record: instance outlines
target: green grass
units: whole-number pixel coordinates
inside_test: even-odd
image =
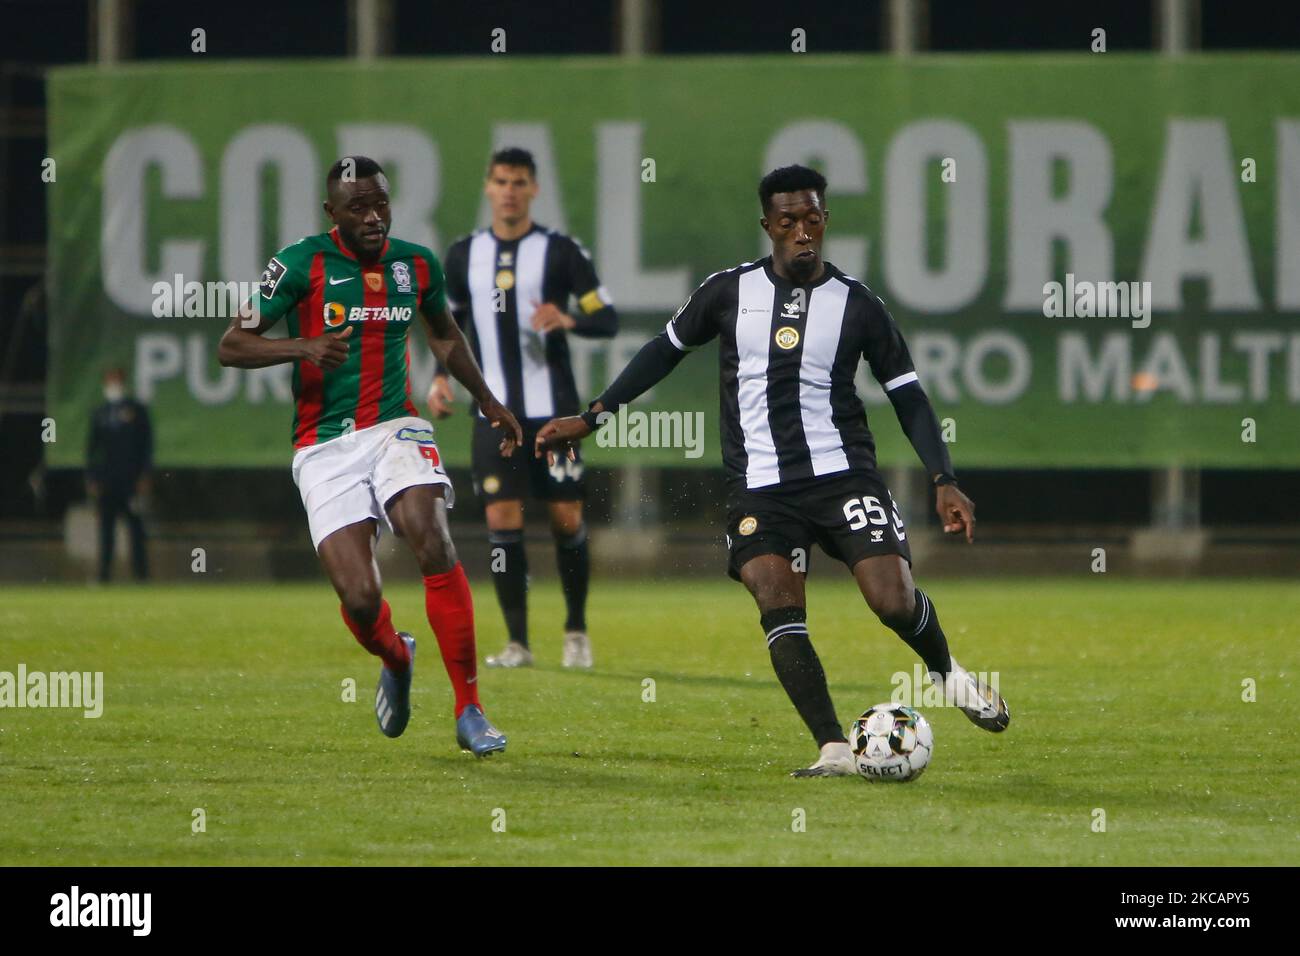
[[[1300,590],[1290,583],[1132,583],[1099,576],[1077,581],[936,581],[928,586],[957,657],[971,669],[997,670],[1014,719],[1004,735],[983,734],[952,709],[927,709],[936,737],[935,760],[915,785],[873,785],[857,779],[795,780],[785,775],[816,752],[771,671],[754,608],[741,588],[723,580],[686,584],[597,582],[589,611],[598,668],[592,673],[567,673],[557,663],[560,596],[552,581],[534,587],[532,621],[539,667],[517,672],[480,671],[487,711],[511,738],[506,756],[478,762],[454,746],[450,693],[415,585],[393,584],[388,593],[398,623],[422,636],[412,724],[396,742],[378,734],[370,704],[378,667],[346,634],[328,585],[7,589],[0,613],[0,670],[103,670],[106,702],[98,721],[69,710],[0,710],[0,864],[1073,864],[1300,864],[1295,621],[1300,617]],[[891,695],[890,674],[913,669],[911,651],[872,619],[845,576],[827,574],[810,586],[810,625],[843,721]],[[490,587],[476,582],[481,652],[497,650],[504,633]],[[206,833],[191,833],[192,809],[206,810]],[[357,680],[357,702],[340,701],[344,678]],[[1241,701],[1243,678],[1257,681],[1257,702]],[[1093,808],[1105,809],[1107,832],[1092,832]],[[506,832],[492,831],[495,808],[506,810]],[[791,831],[796,807],[806,812],[806,832]],[[645,678],[654,678],[656,701],[642,702]]]

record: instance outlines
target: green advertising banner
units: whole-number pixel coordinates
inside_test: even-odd
[[[540,164],[535,220],[581,238],[623,317],[616,340],[572,341],[580,393],[592,397],[707,275],[766,253],[755,192],[762,172],[793,161],[817,165],[830,179],[827,258],[877,291],[898,321],[951,443],[956,466],[1145,466],[1278,467],[1300,463],[1300,58],[1271,55],[1159,58],[1108,54],[1076,57],[812,57],[616,60],[497,59],[350,63],[193,63],[53,70],[50,77],[50,333],[49,410],[59,425],[49,464],[81,465],[86,421],[106,365],[127,365],[136,394],[153,407],[160,466],[288,466],[291,408],[288,366],[251,372],[219,368],[214,347],[227,321],[218,283],[256,283],[271,253],[327,226],[321,207],[325,169],[342,153],[376,157],[391,175],[395,235],[444,251],[454,238],[486,223],[481,186],[488,152],[511,143],[532,149]],[[642,407],[706,414],[704,454],[692,458],[681,449],[588,448],[590,461],[717,466],[717,356],[715,345],[690,356]],[[865,362],[859,378],[885,465],[915,460]],[[468,419],[463,412],[437,427],[448,460],[468,462]],[[411,367],[418,401],[433,366],[422,337],[412,336]],[[205,290],[184,308],[188,282]]]

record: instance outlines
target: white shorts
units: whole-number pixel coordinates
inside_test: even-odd
[[[292,473],[307,512],[313,545],[316,549],[327,536],[343,527],[368,519],[382,519],[392,527],[385,508],[394,496],[408,487],[436,484],[446,486],[445,499],[449,509],[454,503],[454,491],[433,438],[433,427],[428,421],[415,417],[394,419],[300,449],[293,458]]]

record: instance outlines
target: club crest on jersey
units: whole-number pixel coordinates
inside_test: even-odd
[[[382,290],[384,285],[384,281],[382,273],[374,272],[368,272],[364,274],[365,283],[368,289],[373,292],[378,292]]]
[[[490,475],[485,478],[483,482],[483,489],[486,494],[495,494],[500,490],[501,484],[499,478],[494,475]]]
[[[779,329],[775,335],[775,341],[778,346],[784,350],[789,350],[794,348],[798,345],[800,337],[798,331],[792,327],[786,326]]]
[[[752,516],[746,516],[739,522],[738,529],[739,534],[745,536],[751,535],[756,531],[758,523],[756,518]]]
[[[334,302],[329,302],[324,305],[323,314],[324,322],[326,327],[331,328],[337,327],[345,321],[346,315],[346,311],[345,306],[340,303]]]
[[[501,269],[496,274],[495,281],[497,288],[504,290],[508,290],[514,287],[515,281],[514,273],[509,269]]]
[[[409,267],[405,262],[397,261],[392,264],[391,269],[398,293],[409,293],[412,291],[411,284],[411,276]]]

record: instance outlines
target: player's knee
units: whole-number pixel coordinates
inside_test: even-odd
[[[867,597],[868,605],[884,625],[894,630],[910,629],[915,617],[915,591],[900,582],[898,584],[873,590]]]
[[[341,597],[342,603],[350,619],[359,624],[366,625],[373,624],[379,617],[382,600],[382,592],[378,582],[371,581],[349,583]]]
[[[457,558],[454,546],[449,536],[443,534],[440,528],[434,528],[424,535],[416,549],[416,556],[422,575],[427,576],[446,573],[454,567]]]
[[[586,531],[580,514],[570,515],[552,515],[551,529],[554,539],[563,546],[575,547],[586,540]]]

